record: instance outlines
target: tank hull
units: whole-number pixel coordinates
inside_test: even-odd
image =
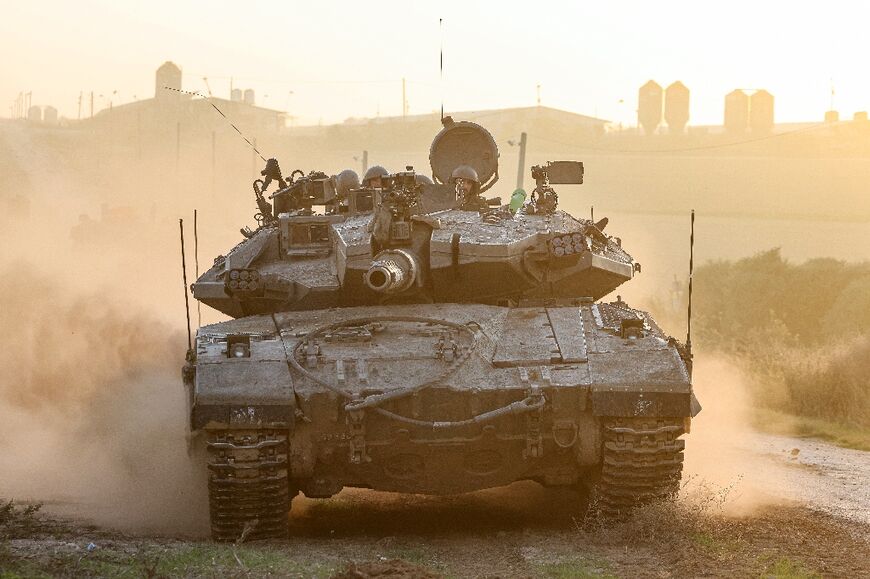
[[[192,430],[203,433],[211,456],[212,519],[242,521],[215,531],[215,538],[241,533],[243,523],[289,507],[289,499],[300,490],[308,497],[329,497],[346,486],[401,492],[446,495],[505,485],[518,480],[534,480],[549,486],[598,485],[604,504],[619,510],[643,495],[658,496],[673,492],[681,470],[683,434],[697,409],[686,365],[675,342],[663,335],[649,316],[620,302],[550,301],[518,307],[448,304],[341,308],[248,317],[201,328],[197,336],[196,359],[188,367]],[[232,484],[250,477],[255,499],[245,499]],[[259,511],[237,511],[237,505],[260,504]]]

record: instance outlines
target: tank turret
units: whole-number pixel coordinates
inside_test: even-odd
[[[295,171],[285,180],[276,160],[270,159],[254,187],[258,208],[258,229],[243,231],[248,239],[222,258],[194,284],[194,297],[231,316],[382,303],[388,297],[429,302],[515,303],[530,298],[604,297],[640,270],[617,238],[607,236],[597,224],[558,210],[559,196],[554,186],[582,184],[583,164],[575,161],[557,161],[530,168],[536,184],[526,204],[516,207],[482,196],[498,179],[498,150],[490,133],[475,123],[453,121],[448,117],[429,150],[433,182],[422,179],[411,167],[391,175],[379,166],[369,171],[360,186],[357,175],[348,169],[332,177],[320,172]],[[228,272],[240,268],[260,271],[264,291],[240,293],[226,283]],[[401,247],[405,253],[380,254],[387,247]],[[270,194],[265,192],[273,181],[279,188]],[[525,197],[511,194],[508,203]]]

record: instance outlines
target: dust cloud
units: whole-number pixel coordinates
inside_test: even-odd
[[[752,447],[755,434],[751,425],[752,400],[742,370],[727,358],[701,352],[695,356],[693,386],[703,408],[700,414],[693,419],[690,434],[684,436],[686,441],[684,481],[684,494],[691,495],[694,491],[718,495],[725,513],[738,516],[751,514],[759,508],[783,502],[788,494],[786,477],[782,476],[782,467],[761,457]]]
[[[197,469],[187,455],[185,440],[186,399],[179,375],[185,345],[183,336],[163,323],[98,295],[66,295],[46,277],[28,273],[24,263],[0,270],[0,295],[4,296],[0,327],[6,328],[8,340],[0,351],[0,424],[0,496],[24,499],[59,501],[59,508],[117,528],[147,531],[197,532],[203,528],[204,499]]]
[[[142,180],[124,177],[135,173],[131,164],[107,159],[97,174],[69,165],[86,157],[88,152],[73,152],[67,157],[47,146],[30,146],[27,131],[10,130],[0,133],[0,248],[0,324],[5,336],[0,351],[0,498],[46,501],[48,509],[123,530],[199,534],[207,530],[204,472],[187,456],[186,396],[180,376],[186,344],[177,215],[189,214],[191,201],[182,197],[171,201],[169,193]]]

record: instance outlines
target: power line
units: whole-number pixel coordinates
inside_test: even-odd
[[[534,138],[545,141],[584,150],[604,152],[623,153],[664,153],[685,152],[723,148],[735,146],[767,140],[784,137],[800,133],[808,132],[828,127],[828,123],[819,123],[811,126],[745,140],[723,143],[666,149],[625,149],[613,148],[591,147],[566,142],[534,134],[529,134]]]
[[[251,83],[261,83],[290,85],[307,84],[321,85],[330,84],[388,84],[401,82],[402,78],[392,79],[370,79],[348,80],[298,80],[251,78],[232,76],[222,76],[185,72],[183,76],[201,79],[205,76],[211,80],[226,80],[241,81]],[[407,82],[417,84],[426,84],[434,86],[437,83],[407,79]]]

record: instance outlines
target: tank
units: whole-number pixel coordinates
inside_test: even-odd
[[[485,194],[498,182],[498,149],[491,135],[480,125],[446,118],[430,149],[431,179],[420,179],[412,167],[383,177],[378,188],[360,187],[358,175],[295,171],[286,179],[272,158],[254,185],[258,227],[242,230],[244,239],[192,285],[193,297],[234,319],[199,328],[183,373],[189,396],[192,446],[205,452],[213,539],[286,536],[292,499],[299,494],[327,499],[346,487],[438,495],[457,494],[531,479],[549,487],[587,489],[600,513],[619,516],[648,501],[673,495],[680,487],[684,442],[681,438],[700,409],[691,385],[691,351],[659,328],[649,314],[622,301],[599,301],[642,270],[616,238],[606,233],[607,218],[595,222],[560,211],[556,186],[582,184],[584,167],[577,161],[555,161],[530,168],[536,186],[518,211]],[[458,165],[472,166],[478,180],[450,182]]]

